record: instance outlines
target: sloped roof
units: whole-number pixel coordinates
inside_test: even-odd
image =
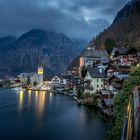
[[[107,78],[107,76],[102,69],[102,74],[99,70],[99,68],[95,67],[93,68],[89,68],[88,71],[92,78]]]
[[[103,99],[106,105],[108,106],[113,105],[114,101],[112,98],[108,98],[110,99]]]
[[[110,78],[111,81],[113,78],[116,78],[120,80],[125,80],[130,76],[127,74],[115,74],[111,77]]]
[[[130,76],[126,74],[117,74],[119,75],[114,75],[121,80],[125,80]]]
[[[108,58],[108,55],[106,50],[90,50],[86,49],[82,54],[82,56],[87,57],[101,58]]]
[[[17,76],[18,77],[22,76],[23,77],[29,77],[27,76],[34,77],[32,76],[37,75],[37,73],[33,72],[29,73],[22,73]]]
[[[129,54],[132,50],[137,50],[134,48],[127,48],[123,47],[121,48],[114,48],[112,51],[113,55],[114,54],[117,52],[121,55],[125,54]]]
[[[117,48],[113,48],[112,53],[111,51],[112,55],[114,55],[117,50]]]
[[[127,53],[129,50],[129,48],[120,48],[116,50],[120,53],[118,54],[127,54]]]

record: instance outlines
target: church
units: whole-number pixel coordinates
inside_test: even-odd
[[[43,84],[43,73],[44,71],[42,66],[39,66],[38,69],[37,73],[38,75],[38,87],[41,87]]]

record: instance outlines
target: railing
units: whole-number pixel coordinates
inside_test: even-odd
[[[122,132],[121,139],[119,140],[132,140],[132,135],[133,129],[132,125],[133,127],[132,122],[133,124],[132,118],[133,114],[132,107],[132,101],[133,103],[132,99],[132,95],[130,95],[128,104],[126,114],[124,116],[124,122]]]
[[[127,125],[126,127],[127,123],[126,122],[126,114],[124,114],[124,119],[123,123],[124,121],[123,126],[121,137],[121,139],[119,140],[125,140],[126,130]]]

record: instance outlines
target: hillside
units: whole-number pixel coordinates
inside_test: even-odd
[[[51,32],[47,32],[42,30],[32,30],[26,33],[25,33],[18,38],[16,39],[17,38],[11,36],[0,38],[0,76],[12,75],[16,75],[23,72],[29,72],[36,71],[39,64],[43,65],[45,73],[49,76],[63,72],[66,68],[77,55],[79,55],[86,43],[82,40],[76,40],[68,38],[66,35],[58,33]]]
[[[132,0],[132,1],[125,5],[124,8],[119,11],[110,27],[108,28],[98,35],[94,41],[96,46],[103,47],[104,47],[104,44],[107,38],[112,38],[115,40],[118,47],[136,47],[134,48],[140,47],[140,0]]]
[[[114,19],[113,23],[106,29],[101,33],[94,39],[92,40],[97,48],[99,49],[104,48],[104,45],[107,38],[112,38],[115,40],[117,47],[132,47],[139,48],[140,46],[140,0],[132,0],[132,1],[125,5],[118,13]],[[77,58],[73,60],[73,62],[69,65],[68,69],[72,69],[74,67],[78,67],[79,63],[79,57],[77,57]],[[84,53],[84,50],[83,51]]]

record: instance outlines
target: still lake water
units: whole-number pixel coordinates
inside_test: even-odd
[[[107,123],[102,120],[93,109],[83,106],[78,106],[76,102],[69,97],[64,95],[54,94],[56,93],[37,92],[33,92],[17,93],[13,91],[6,89],[0,89],[0,140],[103,140],[106,133],[109,127]]]

